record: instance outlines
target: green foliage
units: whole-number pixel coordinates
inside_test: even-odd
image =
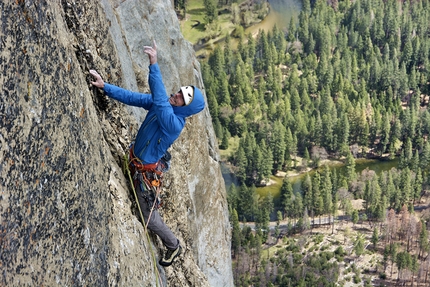
[[[344,258],[345,254],[346,256],[346,250],[345,252],[342,246],[339,246],[339,248],[338,246],[334,252],[334,254],[336,258],[337,262],[343,262]]]
[[[215,0],[203,0],[205,9],[206,19],[207,23],[213,23],[213,21],[217,19],[218,14],[217,7],[217,1]]]
[[[364,252],[364,239],[361,235],[357,235],[356,239],[354,243],[354,250],[356,255],[359,256],[363,254]]]
[[[209,108],[222,149],[228,147],[228,137],[240,137],[240,144],[229,160],[241,185],[229,198],[230,210],[237,209],[239,219],[258,220],[261,228],[266,229],[270,203],[257,198],[252,186],[260,183],[278,171],[292,170],[302,163],[318,166],[328,155],[343,157],[346,167],[346,173],[337,175],[325,168],[311,175],[306,175],[298,191],[293,190],[291,183],[285,180],[281,188],[280,211],[295,224],[296,231],[308,229],[310,217],[331,214],[340,200],[346,215],[351,215],[354,223],[359,222],[358,211],[352,209],[350,193],[364,201],[363,215],[371,222],[382,222],[389,207],[399,212],[403,205],[410,207],[420,198],[426,185],[430,184],[430,145],[427,139],[430,132],[430,117],[426,100],[430,92],[429,80],[430,48],[428,17],[430,8],[427,1],[333,1],[305,1],[297,23],[292,20],[285,36],[282,30],[275,27],[270,31],[260,31],[257,36],[245,35],[239,25],[234,35],[238,40],[237,50],[233,50],[227,37],[225,47],[216,48],[206,63],[202,63],[202,71]],[[304,276],[296,268],[299,262],[270,262],[283,268],[276,278],[277,286],[329,286],[335,281],[319,275],[318,268],[329,268],[337,278],[336,267],[328,264],[325,258],[313,258],[303,264],[311,266]],[[379,157],[388,153],[391,158],[400,156],[400,168],[377,176],[355,173],[355,158],[365,156],[368,151]],[[231,18],[235,25],[251,23],[250,12]],[[398,256],[395,246],[390,244],[386,256],[386,263],[396,261]],[[358,236],[354,245],[355,254],[360,255],[364,252],[364,239]],[[249,273],[243,284],[258,285]],[[372,242],[375,247],[378,243],[379,235],[375,227]],[[428,255],[428,247],[422,243],[422,256]],[[333,254],[339,260],[345,255],[339,250]],[[205,0],[207,15],[210,10],[211,0]],[[266,235],[261,231],[257,238],[264,241]],[[208,22],[215,22],[216,14],[207,18]],[[361,277],[357,274],[349,280],[359,281]],[[242,244],[255,240],[241,238]],[[294,249],[291,253],[291,258],[298,258]],[[399,255],[401,265],[406,255]]]

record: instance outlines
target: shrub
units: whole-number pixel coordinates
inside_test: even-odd
[[[360,283],[361,280],[359,276],[358,275],[354,275],[353,280],[354,283],[356,284]]]

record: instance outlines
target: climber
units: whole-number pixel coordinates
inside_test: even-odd
[[[138,161],[137,165],[147,167],[155,167],[160,170],[157,166],[163,166],[162,172],[167,171],[169,158],[168,149],[178,137],[184,127],[186,117],[193,115],[203,110],[205,106],[204,98],[200,90],[194,86],[181,87],[178,92],[167,97],[166,90],[162,80],[162,76],[157,61],[157,48],[154,40],[153,47],[144,45],[144,51],[148,56],[150,64],[148,80],[151,94],[133,92],[104,82],[99,74],[94,70],[90,70],[90,74],[96,79],[91,84],[96,87],[104,90],[107,95],[112,98],[126,104],[143,108],[148,110],[146,117],[139,129],[135,141],[131,146],[130,151],[131,156]],[[182,248],[177,238],[164,222],[154,205],[145,194],[145,185],[141,183],[135,184],[139,205],[148,228],[160,237],[167,250],[164,256],[159,262],[161,266],[170,266],[176,257],[180,255]]]

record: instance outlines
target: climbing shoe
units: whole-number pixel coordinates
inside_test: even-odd
[[[176,257],[180,255],[181,253],[182,247],[179,245],[176,249],[172,250],[168,249],[167,250],[164,256],[159,262],[159,264],[166,267],[171,265]]]

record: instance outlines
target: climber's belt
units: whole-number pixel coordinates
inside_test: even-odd
[[[134,170],[141,172],[145,172],[150,171],[154,172],[158,174],[161,174],[161,172],[157,170],[157,168],[159,164],[159,162],[148,164],[143,164],[139,158],[134,155],[134,146],[131,146],[130,150],[129,151],[129,155],[130,167]]]

